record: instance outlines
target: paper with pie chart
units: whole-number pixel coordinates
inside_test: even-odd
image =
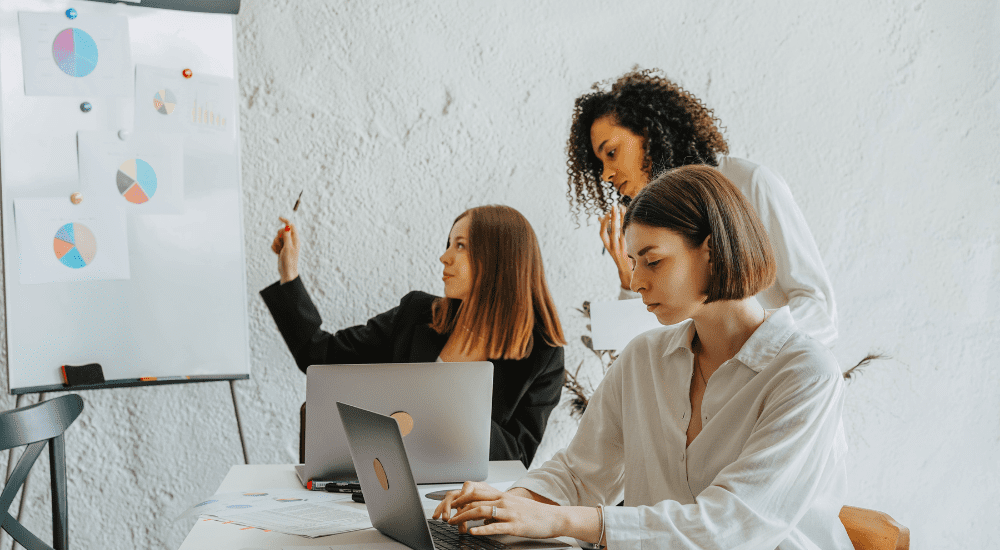
[[[131,214],[179,214],[184,212],[183,150],[182,137],[178,135],[133,133],[123,141],[116,132],[102,131],[80,131],[78,135],[78,146],[80,190],[86,198],[93,197],[113,203]]]
[[[69,19],[62,13],[18,12],[25,94],[48,96],[129,96],[132,86],[131,53],[128,22],[125,17],[82,13],[75,19]]]
[[[120,279],[130,279],[126,214],[114,205],[92,200],[74,206],[67,198],[24,198],[14,200],[14,214],[19,260],[19,279],[22,284]]]
[[[197,72],[190,78],[184,78],[180,67],[173,68],[137,65],[135,73],[135,130],[149,133],[172,133],[183,134],[188,154],[234,153],[236,146],[237,113],[234,93],[235,85],[232,79]]]

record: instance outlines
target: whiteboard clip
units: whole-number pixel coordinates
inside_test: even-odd
[[[123,141],[127,141],[131,133],[126,130],[123,129],[118,131],[118,135],[119,139]]]

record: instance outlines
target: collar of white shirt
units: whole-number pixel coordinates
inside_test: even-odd
[[[737,361],[758,373],[769,364],[773,362],[776,356],[797,328],[787,305],[775,310],[769,310],[771,314],[744,344],[733,359]],[[691,352],[691,342],[694,337],[694,320],[688,319],[681,324],[685,329],[676,331],[664,351],[664,358],[681,349]]]

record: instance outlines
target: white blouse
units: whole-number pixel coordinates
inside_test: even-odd
[[[776,284],[755,296],[765,309],[773,309],[788,305],[799,328],[829,347],[838,337],[836,308],[832,286],[811,232],[787,185],[781,176],[764,166],[737,157],[721,156],[718,168],[747,198],[763,223],[773,247],[777,270]],[[637,293],[621,288],[620,299],[639,298]]]
[[[847,492],[845,460],[847,448],[841,420],[845,386],[838,363],[826,347],[797,329],[787,306],[772,313],[748,340],[735,357],[722,364],[709,379],[701,407],[703,428],[688,448],[686,435],[691,413],[690,386],[693,374],[693,320],[645,332],[627,345],[593,395],[570,445],[514,483],[563,505],[604,506],[608,550],[631,548],[782,550],[802,549],[849,550],[853,547],[838,516]],[[625,507],[614,507],[624,497]]]

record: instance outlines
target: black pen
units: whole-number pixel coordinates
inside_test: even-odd
[[[333,487],[343,487],[356,488],[360,489],[360,483],[356,480],[330,481],[318,481],[310,480],[307,485],[307,489],[319,491],[324,490],[333,491]]]
[[[356,494],[361,492],[360,486],[354,487],[333,487],[328,485],[325,490],[326,492],[339,493],[352,493]]]

